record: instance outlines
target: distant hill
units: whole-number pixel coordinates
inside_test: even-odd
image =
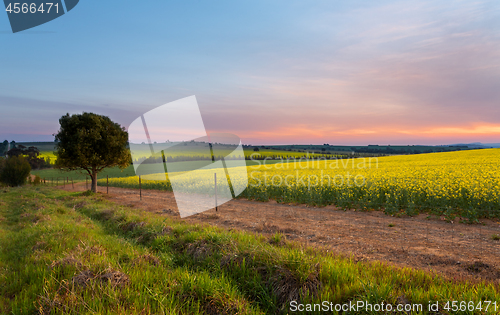
[[[322,145],[275,145],[251,146],[268,149],[292,151],[317,153],[332,154],[349,154],[353,153],[358,154],[382,155],[390,154],[388,155],[399,154],[417,154],[426,153],[447,152],[465,150],[487,148],[485,147],[470,147],[466,144],[460,145],[447,145],[437,146],[415,145],[379,145],[357,146],[331,145],[327,143]]]
[[[500,148],[500,143],[486,143],[474,142],[476,143],[462,144],[457,144],[447,145],[450,146],[465,146],[471,149],[493,148]]]
[[[485,144],[481,144],[487,147],[500,148],[500,143],[487,143]]]

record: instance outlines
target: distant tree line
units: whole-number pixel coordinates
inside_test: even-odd
[[[6,140],[1,143],[0,144],[0,156],[6,156],[7,152],[9,148],[9,142]],[[10,147],[11,149],[16,147],[16,145],[15,141],[11,141],[13,142],[10,142]]]
[[[31,169],[35,169],[50,168],[51,164],[50,158],[45,159],[40,157],[40,153],[38,149],[33,146],[27,147],[19,144],[17,145],[11,143],[11,147],[9,151],[7,151],[5,155],[9,157],[24,157],[29,164]]]
[[[375,154],[373,153],[388,154],[412,154],[433,153],[442,152],[459,151],[463,149],[469,149],[466,146],[462,147],[457,146],[441,147],[431,147],[409,146],[403,147],[395,146],[397,147],[385,146],[378,146],[372,145],[367,147],[351,147],[351,150],[362,153],[368,153]]]
[[[244,148],[258,152],[262,150],[262,149],[283,151],[302,152],[307,152],[310,154],[319,154],[328,156],[337,154],[336,158],[349,158],[359,156],[380,156],[398,154],[415,154],[441,152],[448,152],[472,149],[465,145],[443,146],[417,146],[413,145],[401,146],[382,145],[354,146],[334,146],[326,143],[322,145],[286,145],[268,146],[270,145],[254,146],[248,145]],[[350,153],[343,153],[338,154],[338,151],[346,151]]]

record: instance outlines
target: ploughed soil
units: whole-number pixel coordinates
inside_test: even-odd
[[[165,216],[170,216],[189,223],[202,223],[222,227],[229,230],[238,229],[268,235],[279,232],[285,235],[287,239],[311,246],[321,247],[330,252],[351,256],[354,260],[379,261],[402,267],[410,267],[435,272],[456,280],[485,281],[500,284],[500,242],[494,235],[500,236],[500,220],[480,220],[479,224],[466,224],[455,221],[448,222],[444,218],[422,214],[415,217],[394,217],[386,215],[380,211],[345,211],[334,206],[318,207],[304,205],[280,204],[274,201],[262,202],[243,199],[236,199],[214,209],[182,219],[180,218],[173,193],[153,190],[142,190],[142,200],[139,199],[139,190],[109,187],[108,199],[116,203],[143,209]],[[85,183],[78,183],[73,190],[69,184],[64,189],[81,191],[85,189]],[[106,187],[98,187],[98,191],[106,194]]]

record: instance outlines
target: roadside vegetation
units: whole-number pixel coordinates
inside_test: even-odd
[[[362,300],[372,303],[422,303],[425,310],[429,302],[440,301],[441,308],[448,301],[499,301],[499,287],[491,283],[468,283],[406,268],[395,268],[382,263],[355,262],[351,259],[288,241],[281,233],[269,237],[237,231],[228,231],[204,225],[191,225],[176,219],[115,204],[106,200],[106,195],[68,192],[43,186],[27,186],[19,188],[2,188],[0,198],[0,314],[264,314],[289,313],[290,301],[346,303]],[[488,312],[476,310],[463,312],[459,314],[495,314],[491,307]],[[440,314],[458,313],[441,309]],[[372,312],[360,311],[355,314],[376,314]]]

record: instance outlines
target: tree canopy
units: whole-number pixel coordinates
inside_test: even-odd
[[[60,129],[55,135],[57,155],[56,167],[61,169],[72,170],[85,170],[90,176],[92,180],[92,184],[91,188],[93,192],[97,192],[97,174],[105,168],[110,167],[118,166],[123,169],[128,166],[131,160],[130,152],[127,147],[128,135],[126,130],[118,124],[111,121],[108,117],[92,113],[85,113],[72,115],[66,114],[59,119]]]
[[[9,143],[7,140],[6,140],[1,143],[0,144],[0,156],[4,156],[6,154]]]

